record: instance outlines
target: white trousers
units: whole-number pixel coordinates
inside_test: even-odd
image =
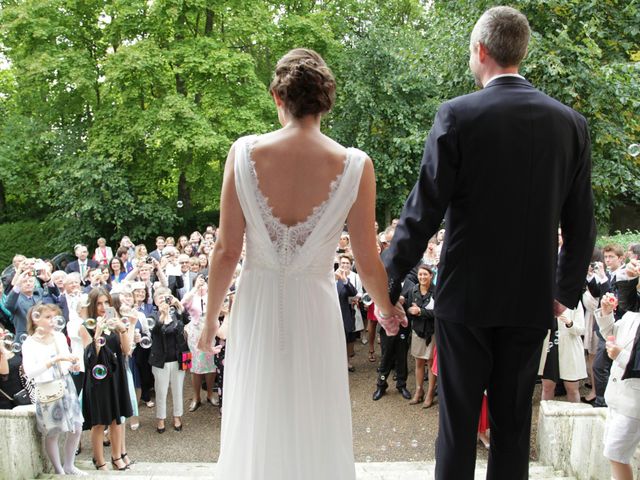
[[[183,370],[179,370],[177,361],[165,363],[163,368],[151,367],[155,378],[156,406],[156,419],[166,419],[166,402],[169,386],[171,386],[173,405],[173,417],[181,417],[183,414],[183,388],[185,373]]]

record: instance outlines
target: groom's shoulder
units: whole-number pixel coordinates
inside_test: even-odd
[[[482,109],[490,105],[495,105],[496,100],[507,104],[512,103],[529,103],[534,102],[538,105],[562,115],[576,120],[581,123],[586,123],[586,121],[580,113],[540,90],[527,83],[527,88],[520,92],[516,92],[512,95],[505,95],[501,89],[495,88],[485,88],[463,95],[456,97],[445,102],[440,107],[440,109],[449,109],[455,114],[469,109],[471,110]],[[526,91],[526,95],[521,94]]]

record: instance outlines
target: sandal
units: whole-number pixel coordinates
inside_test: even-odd
[[[122,458],[113,459],[113,456],[111,459],[111,462],[113,469],[120,471],[130,470],[129,469],[129,468]],[[117,462],[120,461],[125,465],[123,467],[119,467],[116,462]]]
[[[92,462],[96,469],[97,470],[106,470],[106,462],[101,465],[97,465],[95,458],[92,458]]]
[[[127,453],[123,453],[120,458],[121,458],[122,461],[125,462],[126,466],[128,467],[136,463],[135,460],[132,460],[128,458],[128,455]],[[128,462],[126,461],[129,460]],[[125,458],[126,456],[127,458]]]
[[[369,351],[368,360],[373,363],[376,362],[375,351]]]

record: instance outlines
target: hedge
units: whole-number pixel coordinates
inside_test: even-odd
[[[54,224],[43,222],[36,220],[24,220],[15,222],[0,224],[0,271],[10,264],[14,255],[18,253],[31,257],[50,258],[59,253],[49,246],[51,239],[57,235],[57,226]]]

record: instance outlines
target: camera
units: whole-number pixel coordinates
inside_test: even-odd
[[[171,304],[172,300],[172,296],[166,296],[164,297],[165,303],[170,304]]]
[[[591,262],[590,265],[591,268],[596,269],[598,268],[598,262]]]
[[[151,256],[147,256],[145,259],[145,263],[150,264],[154,263],[153,262],[153,258]]]

